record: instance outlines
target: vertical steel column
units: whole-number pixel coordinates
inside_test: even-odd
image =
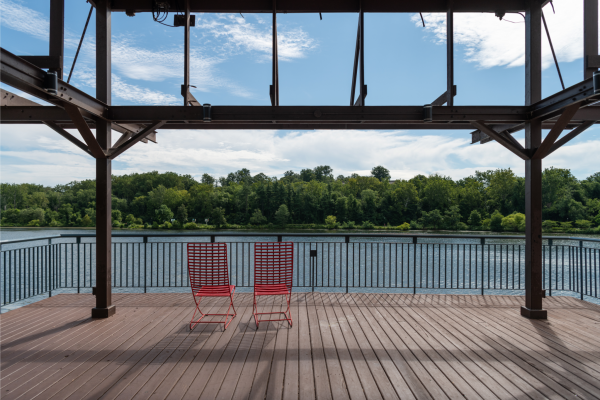
[[[272,34],[272,71],[273,93],[273,97],[272,101],[274,106],[279,106],[279,91],[278,68],[278,57],[277,34],[277,25],[276,4],[276,0],[273,0],[273,4],[272,27],[273,31]]]
[[[96,307],[92,309],[92,318],[106,318],[114,314],[116,309],[112,303],[111,270],[111,186],[111,160],[107,158],[96,158],[96,165],[96,291]],[[111,103],[111,15],[110,0],[96,0],[96,98],[110,106]],[[96,138],[102,149],[108,150],[111,146],[111,127],[110,122],[99,119],[96,122]]]
[[[447,97],[447,106],[452,107],[453,105],[453,97],[454,92],[453,88],[454,84],[454,52],[453,19],[453,14],[452,10],[448,10],[447,13],[447,89],[446,93]]]
[[[365,99],[366,95],[365,90],[364,61],[364,18],[363,5],[361,0],[360,17],[360,89],[359,93],[360,99],[360,105],[365,107]]]
[[[521,315],[534,319],[547,319],[547,313],[542,307],[543,284],[542,279],[543,256],[542,231],[542,159],[530,160],[525,161],[526,242],[525,247],[525,286],[526,304],[521,309]],[[541,5],[540,0],[530,0],[526,16],[525,38],[526,42],[525,85],[525,105],[530,105],[541,100],[542,86],[541,74],[542,70],[541,57],[541,38],[542,34],[541,19]],[[542,135],[541,120],[527,122],[525,126],[525,148],[532,151],[541,145]]]
[[[64,42],[64,0],[50,0],[50,21],[49,44],[49,56],[59,57],[59,68],[55,70],[59,79],[63,79]]]
[[[584,33],[584,80],[592,77],[597,68],[589,68],[589,61],[590,56],[598,56],[598,0],[584,0],[584,21],[583,25]]]
[[[190,74],[190,62],[189,64],[190,56],[190,21],[189,0],[185,0],[185,22],[184,45],[184,83],[182,89],[182,94],[184,98],[184,106],[189,106]]]

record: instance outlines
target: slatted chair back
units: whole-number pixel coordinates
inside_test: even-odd
[[[188,269],[191,287],[194,294],[204,286],[229,286],[229,281],[227,247],[226,243],[187,243],[187,249]]]
[[[293,242],[256,242],[254,248],[254,286],[261,285],[286,285],[287,289],[291,292],[293,277]]]

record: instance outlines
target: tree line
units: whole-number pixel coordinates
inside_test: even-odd
[[[391,180],[389,171],[381,165],[373,168],[370,176],[335,176],[328,165],[299,171],[286,171],[281,179],[260,173],[255,175],[245,168],[217,179],[206,173],[199,180],[172,172],[160,173],[153,171],[112,177],[112,219],[114,227],[133,228],[284,227],[303,228],[347,228],[424,229],[525,231],[525,181],[510,169],[479,171],[469,177],[455,181],[449,177],[437,174],[416,176],[407,180]],[[96,221],[95,180],[83,180],[53,187],[33,184],[0,184],[1,226],[94,227]],[[576,179],[568,169],[548,168],[542,173],[544,229],[550,231],[580,230],[600,233],[600,171],[583,180]]]

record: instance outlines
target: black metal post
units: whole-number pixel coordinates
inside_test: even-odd
[[[542,307],[543,286],[542,277],[543,255],[542,232],[542,159],[530,159],[525,161],[525,185],[526,233],[525,256],[525,288],[526,304],[521,309],[521,315],[534,319],[547,319],[547,312]],[[540,101],[542,93],[541,88],[542,83],[541,78],[542,67],[541,62],[541,40],[542,36],[541,17],[541,5],[540,0],[532,0],[526,13],[526,49],[525,53],[526,61],[525,69],[526,75],[525,105],[530,105]],[[540,119],[525,123],[525,149],[533,151],[541,145],[542,137],[542,127]]]
[[[448,10],[447,13],[447,89],[446,93],[447,97],[447,106],[452,107],[453,105],[454,92],[453,88],[454,84],[454,52],[453,19],[453,14],[452,10]]]
[[[49,56],[59,57],[59,68],[54,70],[56,72],[59,79],[63,79],[64,41],[64,0],[50,0],[50,21],[49,44]]]
[[[350,292],[349,291],[349,274],[348,276],[349,270],[349,248],[350,238],[349,236],[345,236],[346,252],[346,293]]]
[[[364,59],[364,20],[363,3],[361,0],[360,19],[360,89],[359,93],[360,99],[360,105],[365,107],[365,100],[366,94],[364,89],[365,87]]]
[[[278,68],[278,57],[277,34],[277,23],[276,4],[276,0],[273,0],[272,27],[273,32],[272,33],[272,71],[273,93],[273,97],[272,101],[274,106],[279,106],[279,91]]]
[[[185,0],[185,17],[184,50],[184,84],[182,90],[182,94],[184,98],[184,106],[189,106],[190,76],[190,15],[189,0]]]
[[[114,314],[117,308],[112,304],[111,267],[112,252],[111,237],[112,233],[111,214],[111,160],[107,158],[96,158],[96,299],[96,307],[92,309],[92,318],[107,318]],[[111,4],[110,0],[96,0],[96,98],[109,106],[111,103]],[[111,148],[111,122],[99,118],[96,122],[96,138],[103,151]]]
[[[583,59],[584,65],[584,80],[592,77],[594,72],[598,70],[596,67],[590,67],[590,57],[598,56],[598,0],[584,0],[584,21],[583,25],[584,33],[584,55]]]

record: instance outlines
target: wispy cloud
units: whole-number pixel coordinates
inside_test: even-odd
[[[223,47],[232,52],[242,51],[257,52],[263,61],[266,57],[270,58],[272,51],[272,26],[265,24],[259,19],[259,24],[254,24],[239,16],[231,15],[222,15],[214,17],[207,17],[203,15],[199,27],[205,30],[209,35],[219,39],[224,39]],[[285,26],[278,24],[278,55],[281,62],[305,57],[308,52],[317,47],[317,42],[299,27],[289,29]]]
[[[518,14],[507,14],[502,22],[491,13],[479,14],[458,13],[454,14],[454,27],[455,43],[466,46],[465,59],[476,64],[482,68],[488,68],[500,66],[515,67],[524,65],[525,37],[525,26],[523,17]],[[583,39],[582,25],[583,21],[583,0],[554,0],[555,15],[549,5],[544,8],[544,13],[549,29],[554,47],[559,61],[570,62],[582,57],[583,51],[582,47]],[[444,44],[446,40],[446,14],[423,13],[427,32],[432,33],[436,41]],[[544,32],[542,41],[543,47],[543,68],[547,68],[553,64],[552,56],[548,41]],[[420,17],[417,13],[411,20],[418,26],[422,26]]]

